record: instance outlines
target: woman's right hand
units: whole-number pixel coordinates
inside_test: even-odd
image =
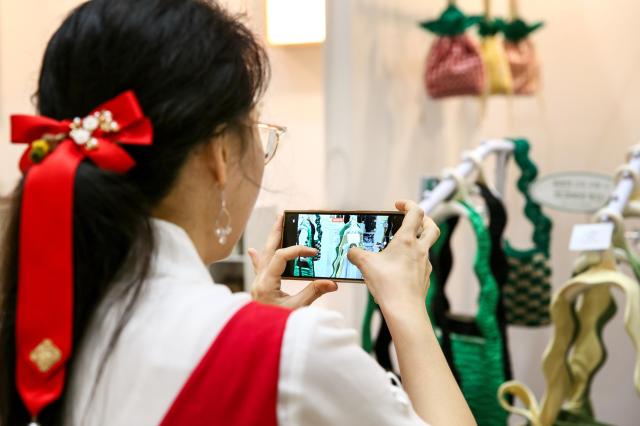
[[[404,387],[418,415],[426,422],[433,425],[476,425],[474,418],[454,377],[439,344],[426,312],[425,303],[431,269],[428,254],[439,235],[439,229],[431,219],[427,218],[416,203],[409,201],[398,201],[395,206],[406,215],[402,225],[386,248],[381,253],[373,253],[353,248],[349,253],[349,260],[357,266],[363,274],[366,284],[380,306],[389,327],[395,346]]]
[[[416,308],[423,311],[431,270],[431,265],[429,261],[429,250],[439,236],[439,229],[431,219],[425,216],[423,211],[414,201],[397,201],[396,208],[406,214],[402,225],[386,248],[382,252],[374,253],[357,248],[352,248],[348,254],[349,261],[358,267],[362,273],[366,284],[375,299],[385,313],[414,312]]]

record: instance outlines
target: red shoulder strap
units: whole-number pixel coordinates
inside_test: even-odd
[[[239,310],[228,322],[219,334],[180,392],[161,423],[162,426],[203,425],[245,426],[249,425],[264,426],[277,426],[277,393],[281,345],[287,320],[292,310],[251,302]]]

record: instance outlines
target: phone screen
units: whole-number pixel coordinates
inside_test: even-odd
[[[350,248],[356,247],[373,252],[379,252],[385,248],[401,225],[404,217],[403,213],[381,212],[305,212],[285,211],[282,247],[302,245],[319,249],[318,255],[311,257],[299,257],[288,262],[283,277],[297,279],[328,278],[338,280],[363,281],[362,273],[346,258]]]

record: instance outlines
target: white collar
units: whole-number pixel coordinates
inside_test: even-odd
[[[159,277],[163,276],[180,277],[182,281],[187,281],[197,283],[213,284],[213,280],[207,267],[200,257],[193,242],[185,230],[176,224],[161,219],[151,218],[151,222],[155,238],[155,252],[150,273],[150,277]]]

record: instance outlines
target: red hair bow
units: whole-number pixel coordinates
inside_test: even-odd
[[[59,398],[64,387],[66,363],[72,353],[73,327],[74,250],[73,245],[73,200],[75,175],[79,164],[87,157],[100,168],[122,174],[131,169],[136,163],[119,144],[151,145],[153,137],[151,122],[144,115],[133,92],[128,91],[101,105],[84,118],[59,121],[39,116],[15,115],[11,117],[11,140],[15,143],[31,143],[20,160],[20,169],[26,174],[21,208],[16,325],[16,380],[18,391],[30,414],[35,418],[43,408]]]

